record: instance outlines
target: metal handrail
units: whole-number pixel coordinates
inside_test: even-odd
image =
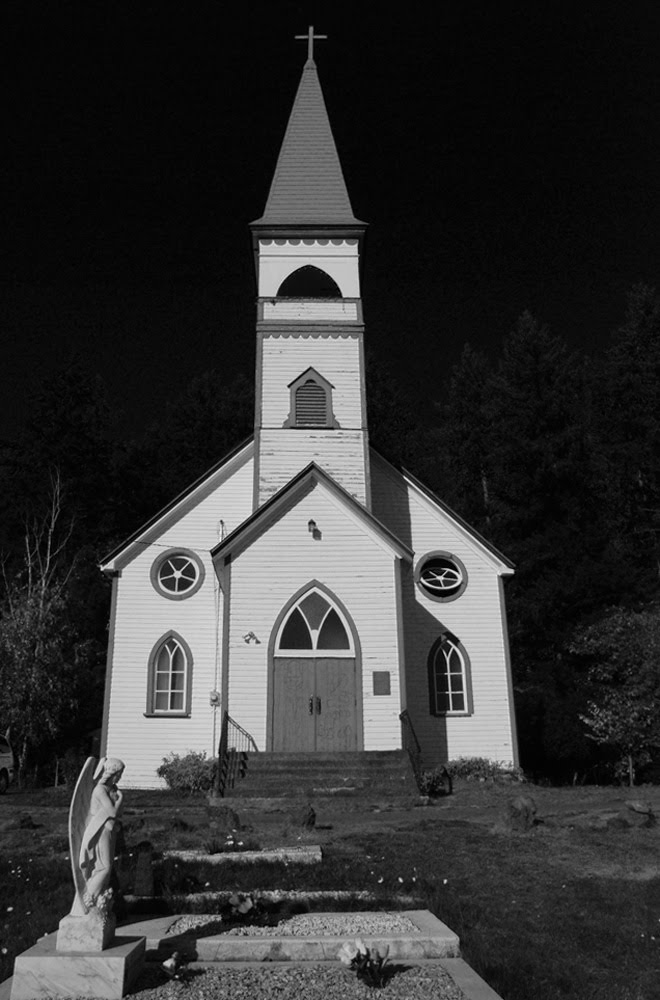
[[[408,752],[415,777],[418,782],[421,775],[422,769],[421,763],[422,759],[421,747],[418,740],[409,714],[407,708],[400,713],[399,718],[401,722],[402,730],[402,748]]]
[[[225,713],[228,724],[236,734],[236,740],[241,745],[233,745],[229,748],[239,752],[258,752],[258,748],[254,739],[250,734],[226,713]]]
[[[252,736],[229,716],[226,710],[223,715],[218,751],[218,756],[214,792],[216,796],[223,797],[228,789],[233,788],[237,779],[244,777],[247,770],[247,756],[249,752],[258,752],[258,748]]]

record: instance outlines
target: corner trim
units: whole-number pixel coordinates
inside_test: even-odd
[[[511,737],[512,743],[512,760],[515,767],[519,767],[519,757],[515,703],[513,691],[513,680],[509,641],[503,579],[500,575],[498,579],[499,602],[502,626],[502,638],[505,666]]]
[[[110,705],[116,626],[119,572],[112,576],[111,602],[108,643],[106,658],[106,672],[105,676],[102,727],[100,746],[101,757],[107,756],[107,751]]]

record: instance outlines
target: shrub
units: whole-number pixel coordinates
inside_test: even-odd
[[[419,777],[418,783],[421,794],[432,797],[452,794],[452,779],[450,774],[445,766],[441,766],[433,769],[423,771]]]
[[[181,757],[173,752],[163,758],[163,762],[157,769],[157,775],[164,779],[169,789],[186,794],[191,794],[209,791],[213,785],[216,763],[216,759],[207,759],[205,752],[198,752],[190,751]]]
[[[496,761],[481,757],[461,757],[447,762],[446,767],[452,779],[459,778],[467,780],[483,780],[487,779],[524,781],[524,775],[521,769],[516,767],[509,763]]]

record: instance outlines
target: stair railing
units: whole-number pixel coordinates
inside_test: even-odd
[[[248,752],[258,752],[258,748],[252,736],[229,716],[226,710],[223,715],[218,751],[218,759],[215,782],[214,794],[219,797],[224,797],[227,790],[233,788],[237,779],[243,778],[247,771]]]
[[[409,713],[406,709],[401,712],[399,717],[401,722],[402,740],[402,748],[407,751],[410,759],[414,774],[419,785],[422,769],[422,758],[421,747],[417,738]]]

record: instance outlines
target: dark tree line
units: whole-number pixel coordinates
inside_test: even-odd
[[[617,761],[626,761],[628,773],[651,762],[660,744],[658,714],[648,708],[660,686],[660,667],[653,658],[659,635],[660,509],[660,297],[641,285],[630,292],[627,314],[606,351],[596,358],[576,353],[528,313],[522,314],[494,361],[467,346],[448,378],[431,427],[379,362],[368,359],[369,432],[376,447],[414,472],[517,564],[507,595],[522,766],[535,774],[557,780],[610,776]],[[97,569],[105,554],[251,432],[253,403],[251,379],[241,377],[228,384],[215,371],[199,376],[157,421],[129,442],[117,434],[101,380],[75,361],[41,386],[30,419],[18,438],[0,449],[0,547],[4,557],[0,611],[0,726],[20,742],[23,773],[58,754],[100,724],[110,588]]]

